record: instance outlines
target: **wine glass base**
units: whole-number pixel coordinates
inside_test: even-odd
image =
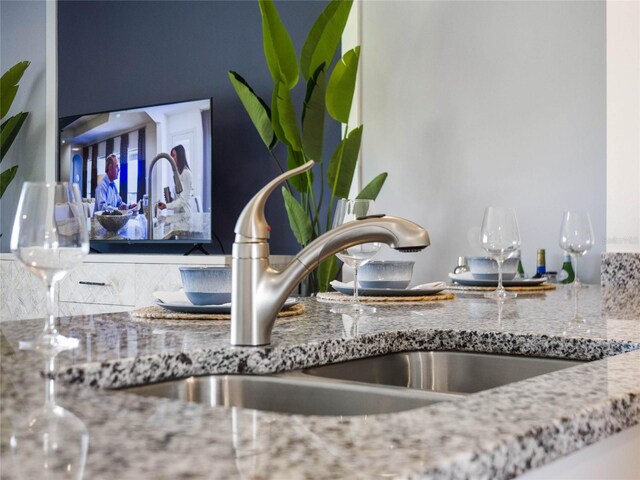
[[[484,294],[484,297],[495,300],[500,300],[513,299],[517,297],[517,293],[508,291],[503,289],[501,290],[498,289]]]
[[[79,344],[79,340],[76,338],[69,337],[59,334],[42,334],[32,340],[22,341],[19,342],[19,348],[22,350],[32,350],[40,352],[46,355],[55,355],[63,351],[78,348]]]
[[[366,306],[359,303],[354,303],[352,304],[340,305],[336,305],[332,306],[330,310],[332,313],[347,314],[374,313],[377,311],[375,307]]]
[[[20,474],[18,478],[82,478],[86,462],[89,442],[89,434],[85,423],[71,412],[57,405],[45,405],[14,425],[10,443],[15,470]]]

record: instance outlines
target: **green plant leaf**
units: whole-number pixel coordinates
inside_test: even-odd
[[[2,197],[6,189],[16,175],[19,166],[14,166],[4,171],[0,175],[0,198]]]
[[[332,73],[327,86],[326,100],[328,113],[336,120],[343,123],[348,123],[355,88],[358,66],[360,46],[348,51],[336,65]]]
[[[18,84],[22,77],[26,69],[30,65],[30,61],[23,61],[18,63],[5,72],[0,79],[0,118],[3,118],[7,115],[15,97],[18,89]]]
[[[277,91],[279,87],[279,82],[275,82],[272,97],[271,112],[271,116],[272,126],[277,139],[284,143],[285,145],[289,146],[289,143],[287,141],[286,136],[280,122],[280,113],[279,115],[277,100],[276,102]]]
[[[319,289],[320,292],[325,292],[329,290],[329,285],[331,281],[335,279],[339,270],[338,262],[336,257],[333,256],[325,260],[320,263],[317,270]]]
[[[276,8],[272,0],[260,0],[259,5],[262,17],[263,39],[263,43],[265,55],[270,72],[274,82],[281,81],[286,85],[288,89],[291,89],[297,84],[299,76],[297,59],[294,47],[290,37],[279,16]]]
[[[302,147],[307,157],[314,160],[319,164],[322,160],[322,155],[324,136],[325,108],[326,76],[324,70],[324,64],[322,64],[308,81],[302,116]]]
[[[300,204],[284,186],[282,190],[285,206],[289,220],[290,226],[299,244],[303,246],[309,242],[313,233],[313,228],[310,220],[305,213],[303,208]]]
[[[14,100],[18,90],[18,86],[11,86],[4,89],[0,95],[1,103],[0,107],[1,113],[0,118],[4,118],[8,112]]]
[[[313,172],[305,172],[290,178],[289,181],[299,192],[308,192],[310,189],[310,180],[313,184]],[[290,170],[300,166],[306,162],[302,152],[293,150],[291,146],[288,146],[287,168]]]
[[[279,139],[287,145],[291,146],[295,151],[302,151],[300,135],[296,120],[296,113],[289,90],[283,82],[276,82],[274,86],[274,91],[272,101],[272,123],[276,134]]]
[[[301,53],[300,62],[301,71],[305,79],[309,79],[320,65],[324,63],[328,67],[331,63],[341,39],[352,5],[352,0],[332,0],[318,18],[314,24],[306,40]]]
[[[385,172],[378,175],[365,186],[358,195],[355,199],[361,199],[376,200],[377,197],[387,178],[388,174]]]
[[[348,198],[360,148],[363,126],[360,126],[350,132],[346,138],[340,142],[330,160],[327,172],[327,177],[329,185],[334,196],[341,198]]]
[[[234,71],[229,71],[228,76],[236,92],[253,123],[261,138],[269,150],[273,149],[277,143],[277,138],[274,132],[271,120],[271,111],[267,104],[253,91],[244,78]]]
[[[28,115],[28,112],[21,112],[4,121],[0,128],[0,163],[5,156],[19,132]]]

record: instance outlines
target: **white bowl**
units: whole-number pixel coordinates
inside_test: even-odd
[[[231,302],[231,296],[232,268],[229,266],[213,266],[209,267],[181,267],[180,270],[185,294],[194,305],[218,305]]]
[[[470,271],[475,279],[484,280],[498,280],[498,268],[497,263],[494,259],[487,257],[468,257],[467,261]],[[502,274],[503,272],[503,280],[512,280],[515,276],[517,272],[518,258],[516,257],[506,259],[503,263]]]
[[[411,280],[413,268],[415,262],[411,261],[373,261],[361,266],[358,270],[358,282],[360,287],[367,288],[377,288],[406,289]]]

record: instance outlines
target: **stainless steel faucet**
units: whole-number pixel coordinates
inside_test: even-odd
[[[152,175],[155,164],[162,158],[168,160],[172,168],[174,177],[176,195],[183,191],[183,187],[179,175],[176,163],[171,156],[165,153],[159,153],[151,162],[148,175],[147,189],[149,198],[147,217],[147,229],[148,233],[147,237],[149,240],[153,239],[153,214],[155,205],[152,188]]]
[[[264,206],[268,197],[278,185],[287,179],[311,168],[315,162],[310,161],[299,167],[288,171],[273,180],[259,191],[245,207],[240,215],[235,228],[235,241],[233,245],[232,262],[231,345],[250,346],[269,345],[276,317],[290,293],[320,262],[342,250],[362,243],[381,242],[401,251],[420,251],[431,243],[427,231],[413,222],[400,218],[385,216],[366,217],[342,225],[323,234],[308,245],[280,272],[269,264],[269,228],[264,215]]]

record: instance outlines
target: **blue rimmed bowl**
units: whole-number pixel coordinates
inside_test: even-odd
[[[184,291],[189,300],[195,305],[218,305],[231,302],[231,282],[232,268],[229,266],[210,266],[206,267],[183,267],[179,268],[181,274]]]
[[[370,289],[374,288],[391,289],[406,289],[411,281],[415,261],[371,261],[362,266],[358,270],[358,282],[361,287]]]
[[[498,270],[497,263],[494,259],[487,257],[468,257],[467,262],[472,275],[475,279],[482,280],[498,280]],[[517,272],[518,258],[514,256],[513,258],[509,258],[504,261],[502,270],[503,280],[512,280],[515,276]]]

